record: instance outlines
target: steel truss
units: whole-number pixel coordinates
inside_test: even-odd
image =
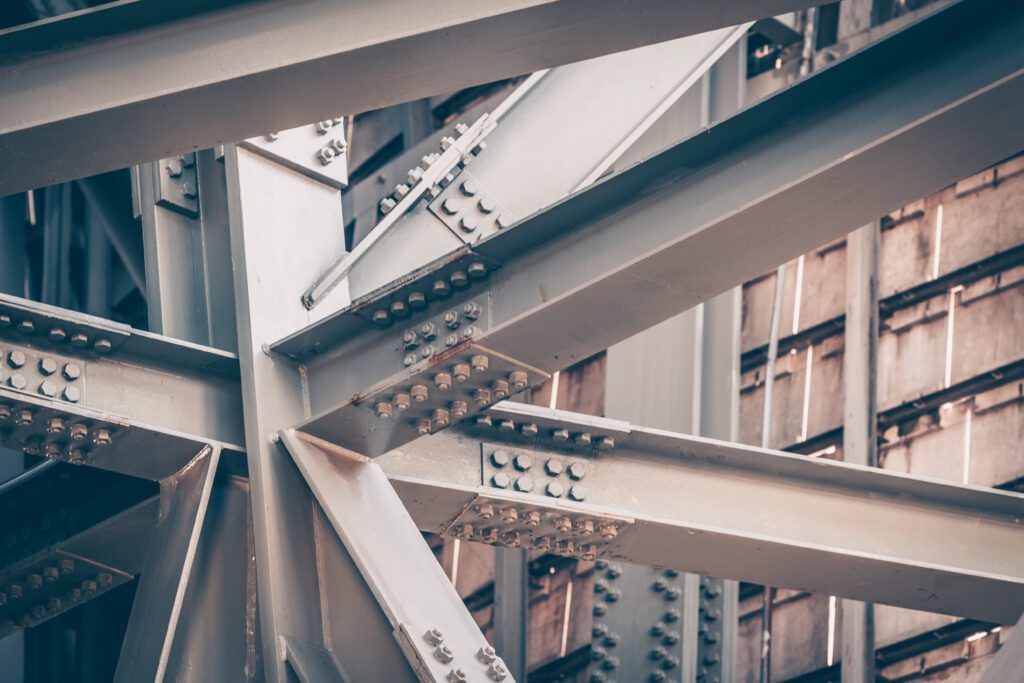
[[[393,223],[392,237],[414,226],[454,245],[445,255],[417,251],[417,241],[385,240],[366,249],[368,260],[385,254],[404,266],[393,282],[341,279],[317,301],[307,297],[311,286],[345,262],[338,184],[253,140],[209,153],[197,166],[223,175],[238,355],[10,297],[0,297],[0,343],[5,359],[0,416],[4,444],[52,460],[0,489],[0,498],[45,486],[64,460],[122,474],[88,516],[46,545],[19,548],[0,571],[0,631],[29,627],[142,573],[117,679],[171,679],[187,661],[216,661],[196,676],[315,680],[512,680],[504,661],[490,648],[420,536],[420,531],[589,559],[614,559],[1009,623],[1024,610],[1024,496],[817,460],[501,401],[585,357],[937,188],[1023,149],[1024,7],[985,1],[952,6],[649,159],[548,207],[558,197],[529,199],[492,179],[467,188],[469,156],[487,157],[475,143]],[[167,139],[133,151],[148,155],[260,132],[210,124],[211,138],[191,137],[192,126],[163,125]],[[47,128],[26,115],[0,135],[13,162]],[[349,103],[327,102],[299,114],[311,118],[366,104],[360,83],[345,83]],[[95,169],[72,154],[71,175],[139,160],[114,147]],[[7,192],[54,176],[43,164],[8,177]],[[459,226],[473,211],[496,217],[470,239]],[[100,106],[97,116],[68,116],[69,131],[119,112]],[[255,128],[298,123],[283,117],[245,119]],[[218,658],[208,635],[229,632]],[[498,219],[516,201],[521,221]],[[179,83],[185,96],[208,91]],[[21,510],[41,503],[26,495]]]

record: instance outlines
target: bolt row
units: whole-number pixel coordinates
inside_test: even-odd
[[[487,667],[486,672],[489,679],[495,681],[504,681],[508,676],[508,671],[503,661],[497,654],[493,647],[488,645],[477,649],[476,660]],[[445,636],[439,628],[433,628],[426,631],[423,637],[430,647],[434,648],[432,653],[435,659],[444,664],[450,664],[455,658],[455,652],[449,645],[445,644]],[[454,668],[448,671],[446,679],[451,683],[458,683],[470,680],[464,669]]]
[[[387,327],[397,320],[403,320],[409,317],[413,312],[425,309],[428,304],[428,295],[422,291],[412,291],[403,299],[396,299],[384,308],[377,309],[371,315],[371,321],[381,327]],[[476,261],[471,263],[464,269],[457,269],[450,273],[447,278],[437,278],[430,286],[429,293],[436,299],[445,298],[451,295],[454,289],[463,289],[469,286],[472,280],[481,280],[487,276],[489,272],[488,266],[482,262]]]
[[[615,448],[615,438],[610,435],[595,435],[590,432],[571,432],[567,428],[558,427],[543,435],[556,442],[571,442],[577,446],[586,447],[593,446],[601,450],[609,450]],[[478,415],[473,422],[480,427],[495,428],[502,432],[509,433],[518,431],[525,436],[533,437],[540,435],[540,428],[535,423],[529,422],[517,423],[513,420],[508,418],[496,418],[490,415]]]
[[[84,350],[90,348],[90,338],[84,331],[70,332],[65,328],[59,325],[53,325],[46,330],[46,339],[56,344],[67,342],[74,348]],[[33,320],[27,318],[21,319],[15,322],[9,314],[0,313],[0,330],[13,328],[19,333],[26,336],[31,336],[42,331]],[[91,349],[98,353],[109,353],[113,348],[112,340],[105,337],[99,337],[91,342]]]
[[[44,378],[37,386],[38,393],[48,398],[55,398],[58,391],[58,386],[51,378],[61,369],[60,375],[69,382],[74,382],[81,377],[81,369],[76,363],[68,362],[61,367],[57,360],[47,357],[43,357],[38,361],[37,370]],[[6,356],[6,365],[15,370],[22,370],[28,362],[26,354],[19,350],[12,350]],[[21,391],[27,390],[29,381],[23,372],[15,372],[6,379],[7,385]],[[61,393],[61,398],[72,403],[78,402],[81,397],[80,389],[76,386],[69,385],[64,387]]]

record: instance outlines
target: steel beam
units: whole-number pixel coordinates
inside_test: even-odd
[[[1024,676],[1024,615],[1015,625],[1008,639],[1003,643],[981,678],[981,683],[1002,683],[1006,681],[1021,680]]]
[[[470,413],[496,397],[495,383],[525,372],[526,385],[736,285],[752,276],[967,174],[1023,149],[1024,47],[1017,38],[1024,25],[1024,7],[986,1],[955,4],[654,157],[512,227],[447,256],[272,346],[275,351],[306,363],[312,418],[301,426],[309,433],[373,456],[448,424],[454,400],[465,401]],[[428,322],[442,332],[428,354],[406,360],[404,334]],[[472,363],[474,356],[487,358],[457,391],[434,391],[437,372]],[[394,407],[413,386],[427,387],[427,399],[404,412]],[[444,328],[446,310],[458,318],[466,309],[477,317],[453,333]],[[387,323],[389,310],[411,317],[380,330],[371,320]],[[898,184],[877,169],[888,168],[901,177]],[[443,340],[455,333],[451,348]]]
[[[580,556],[622,560],[759,583],[834,594],[844,597],[1006,623],[1016,620],[1024,606],[1024,559],[1017,551],[1024,535],[1024,495],[923,479],[880,470],[631,426],[627,423],[508,403],[490,410],[477,424],[416,441],[380,460],[421,529],[492,542],[519,540],[521,544]],[[530,453],[535,463],[551,458],[564,466],[556,478],[540,468],[533,474],[532,493],[515,492],[516,473],[492,464],[489,454],[498,449]],[[538,512],[541,525],[499,521],[502,508],[516,508],[519,521]],[[580,463],[577,480],[570,476],[569,464]],[[481,513],[482,506],[495,513],[487,520]]]
[[[808,5],[807,0],[734,0],[716,3],[647,0],[640,5],[622,0],[504,0],[490,3],[395,0],[385,3],[366,0],[341,4],[325,0],[297,4],[281,0],[255,3],[216,3],[214,10],[167,17],[167,10],[153,10],[153,20],[127,2],[0,32],[0,97],[7,103],[0,121],[0,195],[181,153],[201,149],[344,114],[350,114],[773,15]],[[61,155],[39,154],[57,139],[62,140]],[[125,12],[136,12],[129,20],[121,20]]]

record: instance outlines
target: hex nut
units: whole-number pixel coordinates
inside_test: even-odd
[[[397,411],[406,411],[411,405],[412,400],[409,394],[400,392],[395,394],[392,399],[392,404]]]
[[[477,217],[471,214],[465,214],[459,221],[459,226],[462,231],[469,233],[474,232],[478,227],[478,222]]]
[[[588,494],[588,490],[586,487],[577,484],[570,487],[568,495],[570,499],[577,502],[581,502],[585,500]]]
[[[510,460],[510,455],[505,449],[498,449],[493,452],[490,457],[492,465],[499,468],[507,465]]]
[[[567,429],[563,428],[559,428],[552,431],[552,439],[556,441],[567,441],[569,438],[569,433]]]
[[[38,589],[42,586],[43,580],[41,575],[37,574],[31,574],[26,578],[26,583],[30,589]]]
[[[572,463],[571,463],[567,469],[567,473],[571,479],[579,481],[586,476],[586,465],[581,462],[577,461]]]
[[[526,423],[520,426],[520,430],[523,435],[530,437],[536,436],[539,432],[537,425],[533,423]]]
[[[501,662],[492,662],[488,668],[488,677],[495,681],[502,681],[507,678],[508,672]]]
[[[427,385],[413,385],[410,390],[410,397],[413,402],[420,403],[426,401],[429,396],[429,391]]]
[[[452,375],[446,372],[436,373],[434,380],[435,386],[442,391],[446,391],[450,389],[452,384]]]
[[[477,510],[477,514],[479,518],[483,520],[487,520],[491,519],[495,515],[496,511],[493,505],[485,503],[478,506]]]
[[[485,355],[479,354],[471,357],[470,361],[473,371],[480,373],[486,372],[489,367],[489,358]]]
[[[474,262],[469,265],[467,269],[467,273],[469,277],[475,280],[481,280],[487,276],[488,270],[486,264],[479,262]]]
[[[27,380],[23,375],[19,374],[12,374],[8,379],[8,384],[13,388],[20,390],[24,390],[27,385]]]
[[[541,517],[540,512],[534,510],[532,511],[526,511],[523,515],[523,522],[526,527],[531,528],[535,528],[541,524]]]
[[[81,375],[81,369],[76,363],[65,363],[62,373],[66,380],[71,381],[77,380]]]
[[[46,433],[49,435],[58,435],[64,433],[66,429],[66,422],[63,418],[57,417],[48,419],[46,426]]]
[[[26,363],[26,355],[20,351],[12,351],[8,353],[7,361],[9,366],[16,369],[23,367]]]
[[[70,425],[70,438],[75,441],[81,441],[85,440],[88,434],[88,429],[86,425],[79,423]]]
[[[551,539],[546,537],[541,537],[534,540],[533,545],[534,549],[541,552],[548,552],[552,546]]]
[[[487,214],[493,212],[496,207],[495,202],[488,197],[481,197],[477,204],[479,209],[482,213]]]
[[[500,519],[502,523],[507,525],[515,523],[518,519],[518,511],[513,507],[506,507],[501,509],[500,514]]]
[[[71,345],[76,348],[84,348],[88,345],[89,341],[88,336],[84,333],[78,332],[71,335],[70,341]]]
[[[532,478],[526,475],[518,477],[515,483],[515,489],[520,492],[527,493],[533,490],[533,484],[534,486]]]
[[[386,419],[392,417],[393,412],[393,408],[390,402],[384,401],[378,401],[375,405],[375,411],[378,418]]]
[[[59,576],[59,570],[55,567],[44,567],[42,574],[43,578],[46,583],[52,583],[56,581]]]
[[[450,423],[450,414],[448,410],[441,408],[433,410],[432,417],[432,421],[435,427],[440,428],[447,427]]]
[[[598,439],[598,448],[604,450],[609,450],[613,448],[615,444],[613,436],[603,436]]]
[[[492,383],[491,388],[492,396],[495,401],[505,399],[509,394],[509,385],[507,381],[503,380],[497,380]]]
[[[112,343],[110,339],[104,338],[98,338],[94,343],[94,350],[98,353],[104,354],[105,353],[109,353],[112,349]]]
[[[432,322],[427,322],[422,324],[419,330],[422,337],[427,341],[431,341],[437,337],[438,333],[438,327]]]
[[[568,533],[572,527],[572,520],[567,517],[558,517],[553,520],[554,527],[558,533]]]
[[[592,438],[591,434],[587,432],[582,432],[584,433],[577,434],[574,440],[577,445],[584,446],[588,446],[591,444]]]
[[[417,348],[420,343],[419,336],[415,330],[408,330],[403,335],[403,345],[406,350],[411,350]]]
[[[618,526],[613,523],[609,522],[603,524],[599,527],[598,531],[604,540],[612,540],[616,538],[618,533]]]
[[[46,376],[54,375],[58,368],[56,361],[51,358],[46,357],[41,359],[39,362],[39,369],[40,373]]]
[[[57,392],[57,387],[55,383],[49,380],[44,380],[39,387],[39,393],[44,396],[51,398],[55,397]]]
[[[456,363],[452,370],[452,374],[456,382],[462,383],[468,380],[471,374],[470,365],[463,363]]]
[[[465,271],[453,271],[449,277],[449,280],[454,287],[459,287],[459,288],[467,286],[469,279]]]
[[[483,408],[491,403],[491,392],[486,389],[477,389],[474,393],[473,399],[478,408]]]
[[[491,646],[485,646],[480,648],[476,654],[478,660],[485,664],[489,664],[498,658],[495,649]]]
[[[450,406],[451,416],[456,419],[462,419],[467,415],[469,410],[467,401],[461,400],[456,400],[451,402]]]
[[[451,683],[461,683],[469,680],[468,679],[467,674],[461,669],[454,669],[449,671],[447,675],[447,680]]]
[[[429,434],[431,430],[431,421],[425,418],[421,418],[416,421],[416,430],[417,434],[421,436]]]
[[[515,457],[513,463],[515,468],[520,471],[528,471],[532,466],[533,462],[531,456],[527,454],[520,454]]]
[[[403,318],[408,316],[410,312],[408,304],[403,301],[393,301],[390,306],[390,311],[391,315],[397,318]]]
[[[424,638],[430,645],[440,645],[444,640],[444,635],[438,628],[432,628],[425,632]]]
[[[515,424],[513,420],[508,419],[504,419],[499,421],[498,426],[499,431],[508,432],[513,432],[515,429]]]
[[[33,412],[23,409],[18,411],[15,417],[15,423],[20,427],[24,427],[32,425],[34,420]]]
[[[511,482],[509,476],[502,472],[500,472],[492,476],[492,485],[497,488],[506,489],[510,486]]]
[[[95,581],[91,580],[84,580],[81,585],[81,589],[82,593],[88,596],[95,594],[97,589],[97,585]]]
[[[521,535],[515,531],[506,531],[501,538],[502,545],[513,548],[521,546]]]
[[[62,395],[65,400],[71,403],[77,403],[80,398],[80,391],[77,387],[69,386],[64,388]]]
[[[557,476],[561,474],[563,470],[563,465],[561,461],[552,458],[547,460],[545,463],[545,471],[550,476]]]
[[[93,443],[97,446],[101,447],[110,445],[112,441],[112,435],[109,429],[99,428],[93,431]]]
[[[451,662],[454,658],[454,653],[450,647],[444,645],[440,645],[434,649],[434,657],[439,661],[446,664]]]
[[[443,280],[437,280],[432,285],[431,290],[434,295],[440,297],[448,296],[450,294],[451,290],[449,283]]]
[[[49,330],[47,335],[50,341],[56,343],[60,343],[64,341],[67,337],[67,332],[63,328],[57,327],[53,327]]]

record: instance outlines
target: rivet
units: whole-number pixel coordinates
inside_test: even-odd
[[[608,654],[606,649],[600,646],[594,646],[591,650],[591,659],[596,662],[603,660]]]
[[[490,457],[492,464],[496,467],[504,467],[510,462],[510,454],[505,449],[498,449],[493,452]]]
[[[373,323],[379,326],[387,326],[390,322],[390,316],[388,312],[382,309],[373,312],[371,319]]]
[[[586,487],[577,484],[570,487],[568,496],[572,501],[581,502],[588,496],[588,491]]]
[[[435,374],[434,380],[435,386],[442,391],[446,391],[451,388],[452,378],[450,374],[445,372]]]
[[[668,651],[663,647],[659,645],[652,649],[650,653],[650,658],[656,661],[664,659],[668,655]]]
[[[547,460],[545,463],[545,470],[548,475],[553,476],[557,476],[563,472],[563,464],[558,460],[552,458]]]
[[[664,595],[664,599],[667,601],[674,601],[679,599],[681,592],[679,588],[674,586],[670,586],[665,590]]]
[[[533,487],[533,483],[532,478],[526,475],[518,477],[515,483],[515,489],[520,492],[527,493],[531,491]]]

